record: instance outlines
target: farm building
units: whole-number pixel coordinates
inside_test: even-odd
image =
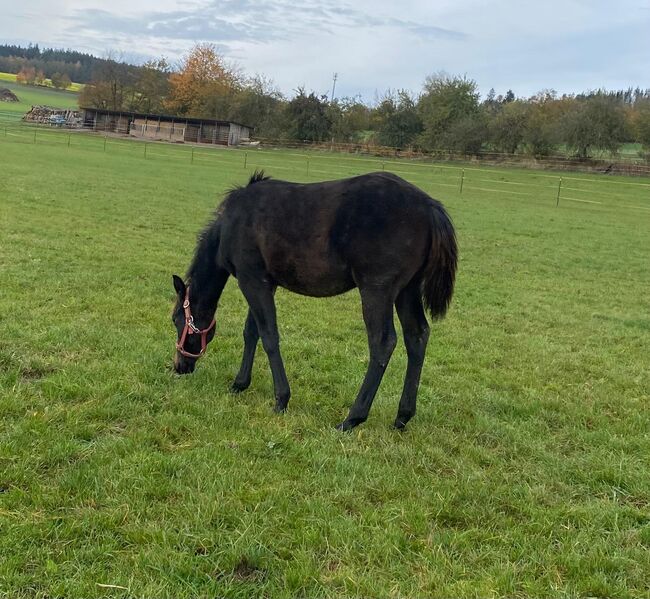
[[[249,140],[252,127],[233,122],[210,119],[176,117],[164,115],[145,114],[92,108],[82,108],[84,128],[100,131],[119,133],[149,140],[179,142],[203,143],[233,146],[237,145],[241,142]]]

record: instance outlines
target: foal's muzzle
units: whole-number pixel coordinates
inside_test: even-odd
[[[179,352],[177,352],[174,357],[174,369],[177,374],[191,374],[195,369],[197,358],[189,358],[184,356]]]

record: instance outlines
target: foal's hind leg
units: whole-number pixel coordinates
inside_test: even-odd
[[[394,424],[395,428],[402,429],[415,414],[418,388],[429,335],[429,326],[423,309],[419,281],[415,284],[411,282],[398,296],[396,302],[397,313],[403,329],[403,333],[408,359],[407,369],[402,394],[399,405],[397,417]]]
[[[279,348],[279,336],[276,319],[276,311],[274,301],[274,286],[266,282],[256,273],[253,277],[238,277],[239,286],[249,305],[250,310],[257,325],[257,329],[262,340],[263,347],[268,357],[273,378],[276,403],[274,408],[276,412],[285,412],[290,396],[290,390]]]
[[[243,332],[244,342],[244,350],[240,369],[232,385],[231,390],[236,393],[243,391],[249,387],[251,380],[251,374],[259,336],[258,328],[251,310],[249,309]]]
[[[390,290],[373,288],[368,289],[361,288],[362,308],[368,336],[370,355],[369,363],[366,375],[353,405],[345,421],[338,425],[339,430],[349,430],[362,423],[367,419],[369,411],[386,368],[396,344],[396,334],[393,322],[393,306],[394,296]]]

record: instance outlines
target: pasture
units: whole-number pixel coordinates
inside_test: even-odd
[[[39,131],[36,139],[27,128],[0,134],[0,528],[0,594],[15,597],[251,597],[648,596],[650,592],[650,378],[647,371],[650,346],[650,181],[564,174],[560,204],[556,207],[558,176],[548,172],[466,168],[460,193],[460,168],[287,151],[207,151]],[[196,236],[229,186],[244,182],[256,166],[279,178],[311,182],[386,168],[407,178],[444,203],[455,222],[461,254],[456,293],[447,319],[433,326],[415,417],[403,434],[391,430],[407,359],[400,339],[367,423],[347,435],[335,432],[363,378],[368,350],[356,291],[332,299],[308,299],[279,290],[277,300],[282,349],[293,394],[287,415],[274,416],[272,385],[266,356],[258,349],[251,388],[237,397],[227,392],[239,366],[246,306],[234,280],[229,281],[217,314],[217,336],[192,376],[177,377],[169,370],[176,335],[169,319],[174,296],[171,273],[184,273],[194,250]]]

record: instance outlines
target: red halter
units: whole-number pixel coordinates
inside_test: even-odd
[[[178,352],[183,356],[196,359],[200,358],[205,352],[207,344],[207,335],[212,328],[217,324],[214,318],[206,329],[200,329],[194,324],[194,320],[190,310],[189,289],[189,285],[186,290],[186,296],[183,305],[185,316],[185,324],[181,336],[176,345]],[[183,348],[187,335],[201,334],[201,349],[198,354],[194,354],[187,351]]]

